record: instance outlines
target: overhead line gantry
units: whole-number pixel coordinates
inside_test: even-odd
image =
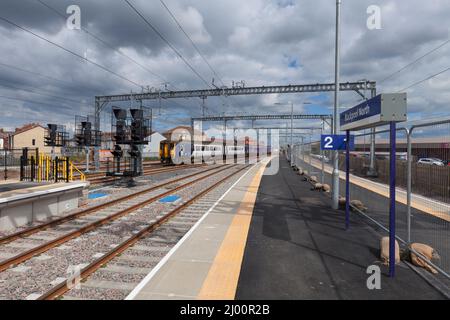
[[[226,87],[195,90],[167,91],[160,91],[122,94],[98,96],[95,97],[95,107],[96,129],[100,129],[100,113],[107,104],[113,102],[117,102],[151,100],[172,99],[179,98],[203,98],[211,96],[227,96],[248,95],[271,94],[304,93],[327,92],[335,92],[335,83],[317,83],[315,84],[291,85],[269,86],[247,87],[234,87],[230,88]],[[360,80],[362,81],[341,83],[339,87],[341,91],[354,91],[364,98],[365,96],[364,92],[369,91],[374,95],[376,91],[376,82],[372,81]],[[320,119],[326,121],[331,116],[327,115],[318,115]],[[99,167],[98,156],[98,149],[95,153],[96,163],[96,167]],[[284,115],[287,117],[281,119],[290,119],[290,115]],[[311,117],[301,119],[315,119],[309,115],[304,115]]]

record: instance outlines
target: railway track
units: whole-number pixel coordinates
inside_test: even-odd
[[[86,178],[88,179],[92,179],[100,177],[105,177],[106,175],[106,167],[101,167],[99,172],[93,172],[85,173]],[[145,164],[143,165],[144,169],[157,169],[162,168],[165,166],[163,164],[159,163],[157,164]],[[75,178],[79,179],[80,176],[77,174],[75,174]],[[121,168],[121,170],[125,170],[127,168]]]
[[[225,167],[219,166],[202,172],[203,176],[189,181],[183,184],[171,181],[172,186],[165,185],[165,190],[156,194],[152,193],[140,196],[135,196],[121,206],[115,205],[116,212],[101,212],[90,209],[97,214],[90,223],[88,219],[73,218],[79,221],[72,220],[72,224],[77,221],[80,225],[73,230],[74,226],[61,224],[59,229],[54,228],[45,234],[39,233],[32,235],[30,240],[47,239],[32,248],[1,262],[0,285],[8,291],[8,285],[24,287],[24,281],[33,284],[35,280],[39,282],[43,279],[40,275],[38,280],[34,277],[25,276],[28,269],[36,270],[33,265],[49,259],[50,265],[44,268],[49,272],[55,268],[50,257],[57,256],[63,253],[72,254],[69,248],[78,244],[82,237],[92,238],[86,251],[90,251],[97,247],[102,245],[105,239],[96,237],[97,233],[101,233],[107,230],[113,233],[110,237],[116,239],[108,245],[109,249],[112,244],[121,243],[120,247],[122,248],[124,234],[141,236],[132,238],[137,239],[166,220],[159,218],[152,223],[148,224],[152,219],[144,212],[149,206],[153,208],[153,217],[162,211],[154,209],[162,204],[156,201],[175,192],[182,194],[183,199],[188,197],[183,195],[199,188],[203,190],[198,194],[204,194],[205,186],[211,185],[205,189],[210,190],[219,183],[217,179],[222,181],[231,176],[244,169],[242,167],[238,170],[233,166],[226,165]],[[84,258],[84,250],[79,256],[64,257],[62,264]],[[0,298],[26,298],[26,296],[19,296],[0,291]],[[15,247],[27,247],[21,238],[19,243],[15,243]],[[182,208],[196,200],[189,200],[181,205]],[[64,269],[58,269],[60,274],[65,274]],[[49,285],[48,281],[42,284],[45,288]],[[42,255],[50,250],[52,255]],[[60,235],[67,228],[72,230]],[[172,210],[169,216],[173,215],[176,210]],[[14,276],[21,278],[13,280]],[[172,205],[163,205],[167,208]],[[212,185],[211,180],[216,180]],[[28,293],[33,296],[33,291]],[[197,196],[191,198],[197,200]],[[15,290],[21,291],[20,287]],[[9,247],[14,249],[14,245]],[[105,248],[100,249],[104,252]],[[53,235],[52,239],[48,238]]]
[[[156,166],[161,165],[161,162],[159,161],[146,161],[142,163],[144,167],[151,166]],[[86,169],[85,164],[78,163],[74,163],[74,164],[78,169],[82,171]],[[99,170],[105,170],[109,167],[108,166],[105,161],[105,163],[101,163]],[[92,164],[90,166],[91,169],[96,167]],[[88,173],[88,175],[93,174],[95,174],[95,172],[91,173]],[[110,164],[111,166],[111,161]]]
[[[40,224],[36,226],[25,229],[0,238],[0,245],[2,245],[23,237],[28,236],[51,227],[54,227],[61,224],[100,210],[116,205],[120,203],[148,193],[171,185],[172,184],[188,179],[212,170],[216,170],[218,167],[212,168],[184,176],[161,183],[120,197],[110,201],[89,207],[80,211]]]
[[[90,276],[100,269],[106,267],[106,265],[141,241],[144,240],[155,231],[164,227],[169,228],[180,225],[179,221],[174,221],[175,217],[183,220],[181,223],[184,224],[183,232],[186,233],[205,212],[191,212],[193,211],[185,212],[186,210],[224,182],[237,175],[249,166],[245,166],[217,181],[200,192],[187,201],[166,213],[161,215],[137,233],[131,236],[111,250],[91,263],[87,265],[80,271],[78,281],[84,281]],[[40,300],[52,300],[60,298],[73,288],[67,285],[67,282],[62,282],[53,287],[38,298]],[[153,247],[153,252],[162,257],[169,250],[160,250],[162,247]],[[202,202],[208,207],[212,204],[214,200],[206,199],[206,203]],[[218,198],[222,193],[220,190],[214,198]],[[174,232],[178,234],[178,239],[182,237],[178,232]],[[177,242],[172,241],[172,245]]]
[[[168,167],[164,167],[144,170],[143,175],[148,175],[152,174],[165,173],[172,172],[184,169],[195,168],[201,166],[201,164],[195,164],[191,165],[175,166]],[[87,179],[90,183],[91,185],[106,184],[104,183],[114,182],[121,178],[117,177],[114,177],[106,176],[103,174],[102,176],[96,177],[88,177]]]
[[[106,216],[98,219],[72,231],[49,241],[18,254],[8,259],[0,261],[0,272],[5,270],[12,266],[23,262],[56,246],[64,243],[75,237],[92,230],[102,225],[119,218],[128,213],[138,209],[163,197],[180,189],[202,180],[215,174],[218,169],[216,167],[162,184],[138,192],[85,210],[50,222],[36,227],[24,230],[1,239],[0,244],[12,241],[11,239],[16,239],[31,235],[49,228],[58,226],[64,223],[78,219],[91,213],[98,213],[101,209],[102,211],[111,210]],[[179,181],[188,180],[196,176],[205,174],[209,173],[195,180],[189,181],[182,185],[176,185]],[[111,209],[112,206],[120,208],[126,208],[117,210]],[[160,193],[157,192],[162,189],[168,189],[167,191]],[[172,184],[177,186],[170,187]]]

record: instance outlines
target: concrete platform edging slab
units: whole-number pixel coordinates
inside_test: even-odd
[[[141,291],[151,280],[158,272],[168,261],[171,257],[179,248],[191,235],[207,217],[216,207],[229,193],[238,183],[246,177],[257,164],[255,164],[250,168],[236,181],[230,186],[227,190],[208,210],[196,223],[180,240],[167,254],[152,270],[134,289],[124,300],[131,300],[135,299]]]

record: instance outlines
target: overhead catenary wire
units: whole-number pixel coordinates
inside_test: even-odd
[[[6,18],[0,16],[0,20],[1,20],[38,38],[54,46],[59,48],[64,51],[79,58],[80,59],[89,63],[105,71],[114,75],[119,78],[132,84],[144,90],[144,86],[114,71],[109,69],[106,67],[87,58],[86,58],[79,54],[63,46],[44,37],[26,28],[21,26]]]
[[[19,71],[27,73],[44,78],[57,82],[62,82],[64,83],[73,85],[74,84],[68,81],[56,78],[40,73],[33,71],[28,70],[15,66],[0,62],[0,66],[1,66]]]
[[[438,46],[427,52],[421,56],[404,66],[391,74],[380,81],[378,82],[381,83],[382,83],[398,74],[409,67],[416,63],[427,56],[443,47],[448,44],[450,43],[450,39],[449,39],[445,41]]]
[[[203,60],[212,72],[218,79],[222,84],[224,87],[225,85],[221,78],[212,66],[205,57],[192,39],[184,29],[179,22],[175,16],[165,3],[163,0],[160,0],[160,1],[162,5],[166,10],[172,18],[178,27],[190,42],[199,55]]]
[[[33,104],[43,105],[49,107],[53,107],[57,109],[61,108],[62,106],[66,109],[72,111],[73,111],[73,106],[68,106],[60,105],[58,106],[46,103],[33,101],[34,100],[29,100],[15,97],[11,97],[2,95],[0,95],[0,98],[11,100],[14,100],[23,102],[27,102]]]
[[[88,28],[81,27],[81,30],[105,46],[110,48],[118,54],[132,62],[138,66],[151,74],[160,80],[164,83],[171,84],[174,88],[178,90],[172,83],[160,75],[156,73],[147,67],[121,51],[121,50],[116,48],[112,45],[87,29]],[[55,8],[45,2],[41,0],[35,0],[52,11],[65,20],[66,16]]]
[[[7,88],[24,91],[27,92],[39,95],[62,100],[79,104],[85,105],[87,106],[88,104],[81,101],[74,100],[69,98],[62,97],[55,95],[42,92],[38,92],[32,89],[28,89],[6,84],[0,82],[0,86],[6,88]],[[42,91],[41,88],[40,91]]]
[[[76,83],[53,77],[48,75],[33,71],[21,68],[15,66],[0,62],[0,66],[1,66],[15,70],[25,73],[32,74],[32,75],[40,77],[45,78],[52,81],[71,86],[75,86],[76,85],[81,88],[94,92],[96,92],[96,90],[91,87],[76,84]]]
[[[193,47],[209,68],[213,74],[221,82],[222,86],[226,86],[219,74],[216,71],[212,66],[198,47],[189,35],[184,29],[181,24],[172,12],[168,7],[163,0],[160,0],[161,3],[173,20],[178,27],[186,37],[192,45]],[[230,106],[226,100],[222,97],[221,97],[224,102],[230,107]]]
[[[419,81],[415,82],[408,86],[398,91],[399,92],[403,92],[420,84],[424,82],[442,74],[450,70],[450,67],[447,68],[439,72],[429,76]]]
[[[142,13],[134,6],[128,0],[124,0],[133,11],[144,21],[146,25],[152,29],[158,36],[162,41],[166,43],[169,47],[188,67],[199,79],[209,87],[211,88],[211,86],[200,74],[186,59],[161,33],[146,17],[144,17]]]

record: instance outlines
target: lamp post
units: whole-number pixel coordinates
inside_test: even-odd
[[[335,86],[334,101],[333,124],[333,134],[338,134],[340,130],[339,125],[338,117],[339,117],[338,111],[339,105],[340,65],[339,55],[340,53],[339,47],[340,25],[340,10],[341,0],[336,0],[336,18],[335,51]],[[339,165],[338,150],[333,151],[333,162],[332,185],[332,205],[333,209],[338,209],[339,205]]]
[[[278,105],[290,105],[291,107],[291,121],[290,138],[290,149],[289,160],[292,167],[292,157],[293,139],[293,108],[294,106],[292,101],[288,101],[287,103],[283,103],[277,102],[273,104]],[[302,105],[311,104],[310,102],[303,102]]]

